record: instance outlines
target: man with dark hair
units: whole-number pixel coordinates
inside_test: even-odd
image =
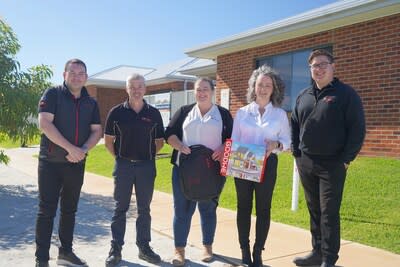
[[[298,266],[306,266],[321,265],[321,267],[333,267],[337,260],[340,247],[340,218],[339,214],[347,169],[361,149],[366,132],[364,114],[361,99],[353,88],[334,77],[335,64],[333,55],[324,50],[314,50],[309,57],[309,63],[313,81],[312,86],[300,92],[291,116],[292,136],[292,151],[295,158],[304,189],[306,201],[310,216],[313,252],[304,257],[296,257],[293,262]]]
[[[77,208],[84,176],[85,161],[87,153],[92,147],[96,145],[102,134],[98,105],[95,100],[90,97],[84,85],[87,79],[86,64],[78,59],[72,59],[67,62],[65,66],[63,85],[47,89],[39,102],[39,127],[42,132],[40,147],[38,173],[39,201],[39,210],[36,225],[36,267],[48,267],[49,253],[54,220],[60,198],[60,208],[59,237],[61,243],[57,263],[66,266],[86,266],[85,262],[75,255],[72,249],[73,234],[75,223],[75,215]]]
[[[134,185],[135,191],[138,216],[136,220],[136,244],[139,250],[139,258],[148,262],[156,264],[162,260],[152,249],[149,245],[151,238],[151,225],[150,204],[152,199],[156,174],[155,158],[156,154],[162,147],[164,143],[164,130],[162,118],[159,110],[147,104],[143,98],[146,91],[144,76],[138,74],[133,74],[127,78],[126,84],[127,100],[111,109],[107,117],[105,127],[105,146],[115,159],[114,175],[114,198],[116,203],[111,225],[112,236],[111,247],[106,262],[107,267],[116,266],[122,259],[121,251],[124,244],[126,225],[126,214],[129,208]]]

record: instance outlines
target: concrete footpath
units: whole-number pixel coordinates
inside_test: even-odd
[[[0,165],[0,267],[17,266],[34,266],[35,234],[35,221],[37,210],[37,159],[31,156],[38,153],[37,148],[19,148],[6,150],[12,161],[8,166]],[[112,196],[113,184],[111,179],[89,173],[86,173],[77,215],[74,244],[74,251],[92,267],[103,266],[110,246],[110,222],[114,204]],[[214,262],[206,264],[199,260],[202,251],[200,221],[197,211],[193,219],[187,250],[187,266],[236,266],[240,264],[240,250],[237,239],[235,211],[218,208],[218,220],[217,231],[213,247],[216,255]],[[293,258],[307,253],[310,245],[310,235],[308,231],[279,223],[272,223],[265,250],[263,254],[264,266],[279,267],[295,266],[292,262]],[[173,254],[173,239],[172,224],[173,208],[172,195],[155,191],[151,208],[152,220],[152,240],[151,245],[162,258],[161,266],[170,266]],[[400,255],[349,241],[342,240],[340,255],[337,265],[345,267],[356,266],[371,267],[375,266],[394,267],[400,266]],[[155,266],[137,258],[138,253],[135,243],[135,224],[136,210],[133,196],[128,218],[126,237],[126,243],[123,249],[123,260],[119,266]],[[50,253],[51,257],[50,266],[56,266],[57,248],[58,243],[57,228],[58,217],[56,218]],[[253,228],[250,236],[254,236]]]

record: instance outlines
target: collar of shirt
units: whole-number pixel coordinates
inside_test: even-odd
[[[123,107],[127,109],[129,109],[133,111],[134,110],[130,107],[129,103],[129,99],[128,99],[123,103]],[[148,104],[143,98],[144,105],[142,110],[145,110],[143,109],[148,108]]]
[[[203,120],[212,119],[217,119],[217,115],[216,112],[220,112],[214,103],[209,110],[208,110],[206,114],[202,115],[199,107],[197,103],[194,108],[194,110],[196,114],[196,116]]]
[[[250,109],[249,109],[252,116],[256,116],[261,115],[259,111],[260,106],[254,101],[251,103],[250,104]],[[273,107],[272,103],[270,101],[265,107],[265,111],[263,115],[263,116],[269,112]]]
[[[73,94],[72,94],[68,88],[68,87],[65,82],[65,80],[63,83],[62,90],[64,93],[73,98],[75,98]],[[89,94],[86,88],[86,87],[83,86],[81,90],[80,97],[81,98],[89,96]]]

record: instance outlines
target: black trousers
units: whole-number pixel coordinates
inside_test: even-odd
[[[60,204],[59,237],[63,250],[67,252],[72,251],[72,245],[75,222],[75,216],[77,209],[78,203],[83,182],[85,163],[54,163],[42,160],[39,160],[38,173],[39,201],[39,209],[36,222],[36,257],[42,260],[49,260],[49,251],[54,220],[60,198]]]
[[[266,169],[264,173],[264,180],[262,183],[258,183],[238,178],[235,178],[235,184],[237,196],[237,227],[240,247],[243,249],[249,246],[249,238],[251,223],[251,216],[253,204],[253,196],[255,193],[256,217],[256,235],[254,247],[258,249],[263,249],[267,238],[270,226],[270,213],[272,197],[277,175],[277,169],[278,159],[276,154],[271,154],[268,159],[266,165]]]
[[[310,228],[312,236],[312,241],[313,251],[321,253],[324,261],[333,264],[337,261],[340,247],[340,209],[346,174],[344,163],[336,160],[319,160],[313,159],[303,153],[302,157],[296,158],[296,162],[303,187],[304,187],[305,197],[310,216]]]

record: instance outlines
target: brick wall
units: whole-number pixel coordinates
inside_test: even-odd
[[[265,56],[279,54],[295,50],[311,48],[328,44],[332,44],[334,54],[337,58],[336,65],[336,74],[342,81],[351,85],[356,89],[362,98],[365,110],[367,123],[367,136],[361,154],[365,155],[384,156],[400,158],[400,14],[391,16],[302,37],[263,46],[225,55],[218,56],[217,77],[217,101],[219,101],[219,90],[225,88],[231,88],[230,103],[230,109],[233,115],[239,107],[246,105],[246,97],[247,83],[252,71],[255,67],[256,59]]]
[[[90,94],[92,96],[97,100],[99,107],[101,122],[101,123],[104,128],[104,124],[108,113],[111,108],[116,105],[126,100],[127,98],[127,94],[125,90],[126,89],[107,88],[97,87],[93,85],[87,87]]]

